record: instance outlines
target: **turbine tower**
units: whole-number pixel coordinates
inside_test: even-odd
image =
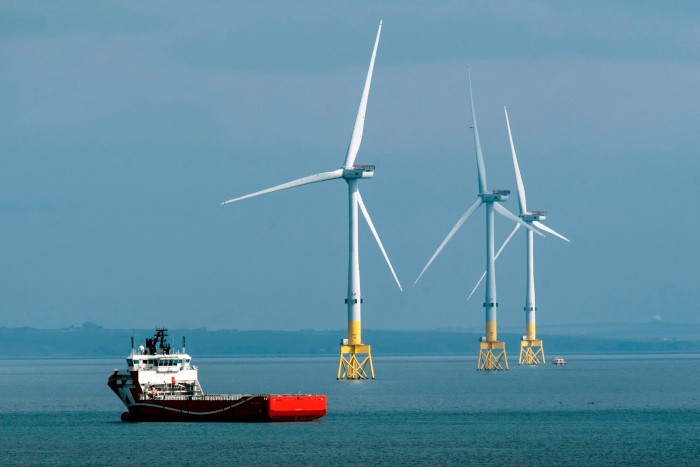
[[[358,233],[358,208],[362,213],[381,251],[400,290],[402,288],[363,201],[358,188],[359,180],[373,177],[375,166],[354,164],[359,150],[362,138],[367,105],[375,59],[380,37],[382,25],[380,21],[368,71],[354,127],[345,159],[341,168],[330,172],[325,172],[309,176],[251,194],[225,201],[224,205],[261,195],[308,184],[337,179],[344,179],[348,184],[349,207],[349,258],[347,299],[345,299],[348,315],[347,338],[341,340],[337,379],[366,379],[375,377],[372,362],[370,345],[363,343],[361,333],[361,306],[363,302],[360,287],[359,250]]]
[[[526,231],[527,271],[525,310],[525,333],[521,340],[519,360],[519,365],[536,365],[546,363],[542,341],[536,337],[536,305],[534,275],[534,240],[532,230]],[[520,218],[529,225],[534,226],[569,243],[571,241],[567,238],[540,222],[546,218],[546,211],[528,211],[524,186],[515,150],[507,110],[504,106],[505,116],[509,138],[518,195]],[[517,223],[495,256],[497,258],[521,226]],[[470,294],[469,300],[483,280],[485,272]]]
[[[414,283],[416,284],[445,246],[463,224],[482,204],[486,204],[486,286],[484,306],[485,310],[485,335],[480,340],[477,370],[497,370],[508,369],[507,359],[504,342],[498,341],[497,330],[497,306],[496,279],[494,245],[494,211],[514,221],[530,230],[542,235],[531,226],[499,204],[509,198],[510,190],[488,190],[485,167],[479,137],[470,74],[469,77],[469,88],[477,162],[479,191],[477,200],[462,216],[427,263]]]

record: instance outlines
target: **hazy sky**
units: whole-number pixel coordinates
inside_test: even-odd
[[[548,210],[548,224],[574,241],[570,245],[554,238],[535,239],[538,324],[626,321],[700,322],[700,254],[697,182],[700,172],[700,8],[696,2],[418,1],[70,2],[4,0],[0,12],[0,326],[61,327],[91,321],[107,327],[148,328],[153,326],[258,329],[344,329],[346,321],[347,255],[347,187],[341,180],[308,186],[222,207],[220,201],[342,165],[351,133],[379,20],[384,20],[359,163],[376,164],[375,178],[361,183],[362,195],[406,291],[399,292],[364,221],[359,228],[364,328],[427,329],[482,326],[484,318],[482,289],[467,303],[467,294],[484,269],[484,210],[466,223],[414,289],[410,285],[454,223],[477,197],[477,179],[466,71],[471,69],[489,186],[516,190],[502,106],[507,105],[530,208]],[[525,235],[521,232],[497,263],[500,326],[524,327]],[[497,219],[497,243],[512,229],[509,221]],[[517,213],[515,195],[504,206]]]

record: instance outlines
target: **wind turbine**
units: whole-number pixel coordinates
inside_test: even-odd
[[[527,267],[526,297],[525,308],[526,334],[522,336],[519,359],[519,365],[537,365],[546,362],[541,339],[536,338],[536,306],[534,276],[534,240],[532,230],[527,230],[526,235]],[[507,110],[504,106],[505,116],[509,138],[518,194],[520,218],[526,223],[551,234],[569,243],[569,239],[540,222],[546,218],[546,211],[528,211],[524,186],[515,150]],[[495,256],[497,258],[521,226],[517,223]],[[472,296],[483,280],[486,275],[485,271],[470,294],[468,300]]]
[[[269,193],[313,183],[337,179],[343,179],[347,182],[349,199],[349,254],[348,287],[346,302],[348,314],[348,337],[341,340],[337,379],[368,379],[367,368],[372,379],[375,377],[372,362],[370,345],[363,343],[361,335],[361,306],[363,301],[361,296],[360,281],[358,233],[358,206],[372,232],[400,290],[402,288],[360,194],[358,187],[359,180],[373,177],[375,166],[354,164],[359,150],[362,138],[368,99],[375,59],[380,38],[382,22],[380,21],[372,55],[354,127],[345,159],[341,168],[333,171],[320,173],[301,178],[284,184],[226,201],[222,204],[228,204]]]
[[[485,167],[478,131],[470,74],[469,75],[469,88],[477,161],[479,192],[476,202],[464,213],[427,263],[414,283],[414,287],[445,246],[464,223],[483,203],[486,207],[486,286],[484,306],[485,310],[485,335],[480,340],[477,370],[497,370],[508,369],[507,357],[505,350],[505,343],[498,341],[497,330],[497,306],[496,279],[494,245],[494,211],[538,234],[544,236],[498,203],[508,200],[510,190],[488,190]]]

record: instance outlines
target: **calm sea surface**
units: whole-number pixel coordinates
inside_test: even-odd
[[[568,358],[566,366],[519,367],[511,358],[511,370],[506,372],[476,372],[474,357],[375,357],[376,381],[342,382],[335,381],[337,358],[194,358],[200,369],[200,379],[207,393],[323,393],[328,395],[328,415],[318,422],[269,424],[123,423],[118,420],[124,406],[105,385],[109,373],[124,366],[124,359],[48,360],[0,360],[0,465],[30,464],[167,465],[379,465],[475,465],[700,465],[700,355],[649,355],[641,356],[579,356]]]

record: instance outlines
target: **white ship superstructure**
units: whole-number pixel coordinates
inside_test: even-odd
[[[126,406],[145,400],[161,399],[174,396],[195,396],[204,394],[198,380],[198,368],[191,363],[191,356],[185,352],[184,345],[182,351],[172,351],[167,341],[167,330],[158,328],[153,338],[146,339],[146,344],[133,349],[126,360],[127,366],[126,370],[116,370],[113,376],[119,397]]]

